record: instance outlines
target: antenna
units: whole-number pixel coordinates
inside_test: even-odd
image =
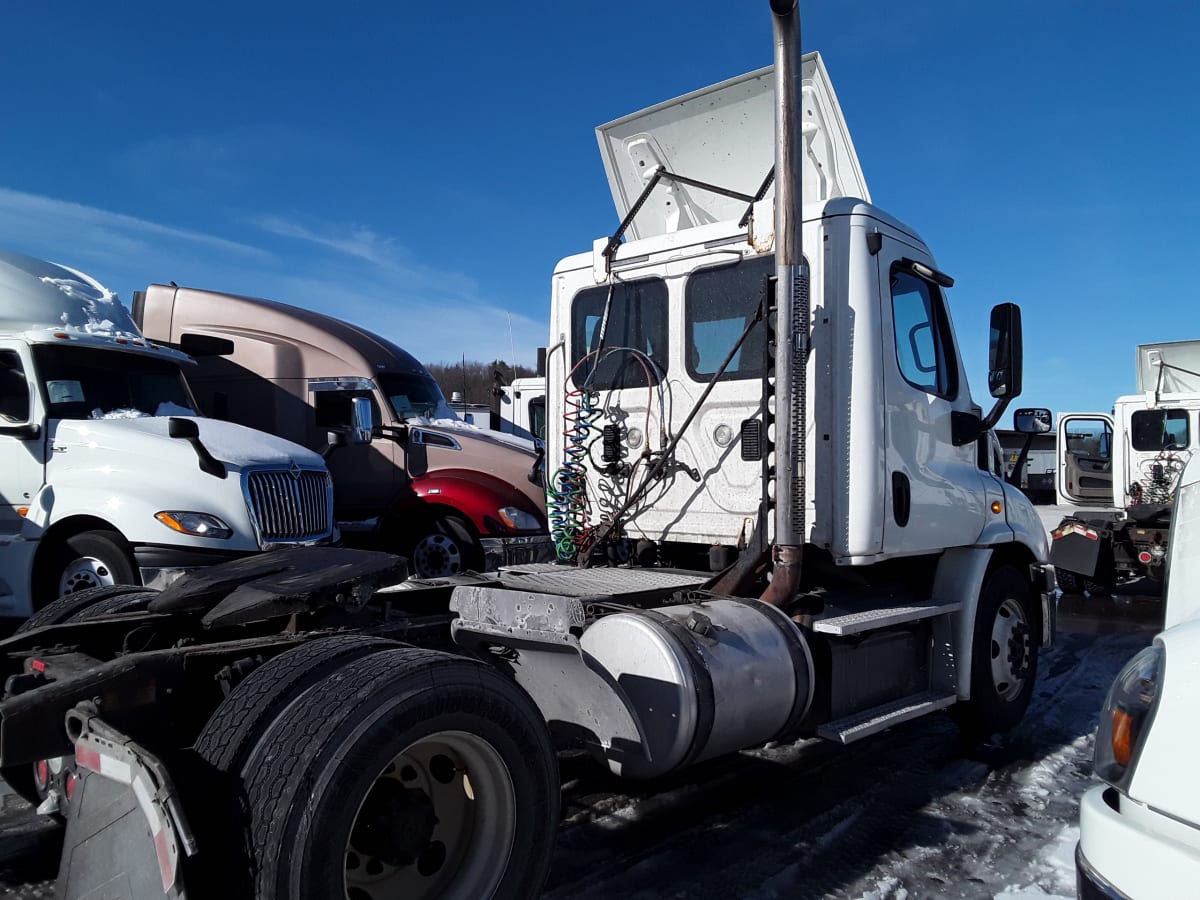
[[[516,377],[516,366],[515,343],[513,337],[510,312],[506,312],[510,342],[510,381]]]

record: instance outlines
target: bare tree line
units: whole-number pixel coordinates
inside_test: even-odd
[[[534,369],[519,365],[514,368],[507,362],[498,359],[488,363],[464,360],[459,362],[426,363],[426,367],[449,400],[455,393],[461,393],[464,403],[488,405],[498,409],[495,398],[499,396],[499,386],[509,384],[513,378],[535,375]]]

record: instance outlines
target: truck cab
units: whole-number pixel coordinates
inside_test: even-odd
[[[160,587],[196,567],[279,546],[326,541],[333,536],[331,486],[321,457],[299,446],[233,424],[198,418],[196,403],[182,374],[193,362],[184,354],[146,341],[114,294],[82,272],[14,253],[0,251],[0,494],[0,615],[23,617],[62,594],[103,584],[126,583]]]
[[[1060,504],[1077,507],[1053,532],[1053,559],[1064,575],[1063,584],[1083,587],[1093,592],[1112,589],[1118,582],[1148,575],[1152,583],[1161,581],[1164,572],[1174,495],[1182,469],[1200,446],[1200,361],[1200,340],[1138,345],[1135,360],[1137,393],[1116,398],[1111,415],[1102,413],[1069,413],[1059,416],[1057,450],[1060,466],[1056,489]]]
[[[581,486],[591,498],[593,527],[671,447],[643,501],[622,512],[625,535],[653,542],[679,564],[709,554],[716,567],[749,544],[769,497],[777,403],[803,405],[807,423],[801,446],[806,542],[836,566],[867,566],[962,546],[1026,546],[1031,560],[1045,557],[1045,535],[1029,502],[997,474],[981,417],[981,407],[971,396],[945,292],[952,283],[914,229],[873,205],[844,121],[819,55],[804,57],[805,139],[803,228],[808,298],[806,390],[790,397],[771,397],[774,335],[765,305],[769,281],[775,274],[774,235],[759,223],[772,195],[757,190],[771,168],[771,69],[762,70],[604,125],[597,131],[618,212],[626,217],[653,172],[662,167],[740,194],[740,199],[679,183],[644,200],[623,241],[563,259],[553,275],[550,368],[549,420],[549,458],[560,474],[551,492],[552,520],[569,523],[570,494]]]

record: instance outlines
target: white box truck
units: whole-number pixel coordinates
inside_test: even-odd
[[[1020,313],[1009,303],[994,310],[988,384],[996,403],[986,416],[972,399],[948,314],[945,276],[914,230],[871,205],[820,58],[800,56],[796,0],[772,0],[776,67],[628,118],[601,132],[628,203],[624,233],[560,263],[553,277],[548,431],[557,474],[559,553],[575,561],[388,585],[404,564],[385,555],[324,548],[213,568],[163,590],[144,613],[43,625],[0,645],[8,689],[0,705],[0,766],[74,751],[81,775],[72,786],[58,896],[72,900],[121,884],[126,897],[329,898],[537,897],[549,867],[559,815],[558,750],[580,748],[621,778],[650,778],[764,742],[814,736],[842,744],[944,709],[974,738],[1013,726],[1024,714],[1055,619],[1046,535],[1028,499],[1006,482],[992,427],[1020,386]],[[149,625],[155,636],[129,656],[122,636]],[[763,222],[775,157],[775,225]],[[671,190],[642,197],[643,173]],[[753,229],[741,217],[756,198],[762,210]],[[86,661],[60,649],[86,642]]]
[[[0,495],[0,616],[24,617],[61,594],[116,583],[163,587],[184,571],[279,546],[329,541],[333,531],[330,481],[322,457],[298,445],[236,425],[199,417],[181,370],[192,362],[185,354],[146,341],[114,294],[82,272],[15,253],[0,251]]]

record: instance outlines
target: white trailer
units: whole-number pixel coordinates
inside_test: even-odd
[[[35,759],[75,752],[81,774],[72,787],[59,896],[72,900],[120,883],[129,897],[350,898],[534,897],[547,874],[558,818],[558,750],[580,747],[621,778],[649,778],[772,740],[818,737],[843,744],[945,709],[973,739],[1014,726],[1031,700],[1040,650],[1054,634],[1053,578],[1043,529],[1029,501],[1005,480],[992,426],[1020,388],[1020,312],[1009,303],[993,310],[988,415],[971,399],[946,304],[947,277],[914,231],[872,205],[820,57],[800,57],[796,0],[772,0],[776,66],[622,120],[600,132],[625,220],[617,234],[560,263],[553,277],[548,405],[559,553],[575,564],[510,567],[496,574],[390,584],[404,568],[397,558],[337,550],[293,552],[201,573],[160,593],[145,612],[85,621],[61,616],[0,645],[9,693],[0,704],[0,762],[8,773]],[[144,637],[133,656],[123,649],[130,629]]]

